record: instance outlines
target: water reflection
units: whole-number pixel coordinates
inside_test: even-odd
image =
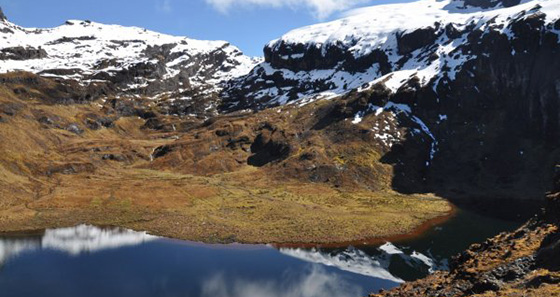
[[[137,232],[130,230],[118,228],[100,228],[88,225],[80,225],[75,227],[55,229],[47,229],[42,236],[23,238],[8,238],[0,239],[0,266],[10,258],[15,257],[21,253],[29,251],[45,249],[54,250],[66,253],[70,255],[78,255],[82,253],[86,253],[137,245],[158,239],[158,237],[150,235],[145,232]]]
[[[48,230],[37,236],[0,238],[0,292],[2,297],[36,296],[49,297],[83,297],[114,296],[157,297],[174,296],[205,297],[216,296],[225,297],[280,296],[297,297],[342,296],[364,296],[371,292],[395,287],[404,280],[413,280],[439,269],[446,269],[446,259],[470,245],[505,230],[510,230],[518,224],[479,216],[465,211],[443,226],[434,228],[421,237],[395,244],[387,243],[380,246],[351,247],[339,249],[276,249],[263,245],[208,245],[155,237],[145,233],[115,228],[106,229],[83,225],[71,228]]]
[[[363,295],[363,289],[345,280],[335,273],[329,273],[322,267],[318,265],[312,265],[311,268],[300,277],[294,281],[285,281],[277,282],[273,281],[263,282],[258,282],[245,279],[236,279],[230,280],[222,274],[218,274],[203,283],[201,297],[241,297],[256,296],[279,297],[321,297],[326,296],[349,297],[354,297]]]
[[[141,244],[158,239],[158,237],[150,235],[145,232],[138,232],[121,228],[103,229],[92,226],[85,225],[81,225],[76,227],[50,230],[47,229],[42,239],[42,248],[58,250],[74,255],[87,252],[94,252],[103,250],[120,248],[126,246],[132,246]]]
[[[292,250],[284,249],[280,251],[265,245],[250,246],[238,245],[207,245],[155,237],[145,233],[115,228],[106,229],[84,225],[70,228],[46,230],[42,235],[0,238],[0,291],[3,297],[40,295],[45,297],[86,296],[195,296],[207,297],[214,296],[229,297],[274,296],[301,297],[337,296],[362,296],[382,288],[390,288],[398,285],[399,280],[383,269],[387,265],[365,260],[369,257],[358,250],[354,251],[353,259],[363,259],[364,263],[350,260],[350,253],[346,252],[344,257],[322,255],[317,251]],[[345,257],[349,259],[345,264],[341,259]]]
[[[362,250],[351,247],[341,250],[333,250],[329,251],[313,249],[309,250],[305,249],[280,249],[281,253],[309,262],[322,264],[327,266],[336,267],[341,270],[398,283],[405,282],[400,276],[401,270],[413,270],[419,273],[425,272],[432,273],[437,270],[443,270],[447,269],[447,259],[436,260],[428,251],[424,254],[408,248],[399,248],[391,243],[387,243],[372,250],[367,253]],[[398,269],[391,269],[397,261],[404,263],[406,267]]]

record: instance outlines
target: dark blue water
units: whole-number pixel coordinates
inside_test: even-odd
[[[155,238],[145,234],[119,229],[103,229],[87,226],[55,230],[47,230],[39,236],[0,237],[0,297],[50,296],[55,297],[96,296],[161,296],[226,297],[277,296],[300,297],[339,296],[363,296],[382,288],[389,289],[403,281],[422,277],[437,269],[445,269],[448,258],[475,242],[481,241],[502,231],[512,230],[520,225],[520,221],[487,217],[467,211],[459,211],[457,216],[441,226],[435,226],[419,238],[376,246],[353,247],[334,249],[277,249],[267,246],[241,245],[206,245],[169,239]]]

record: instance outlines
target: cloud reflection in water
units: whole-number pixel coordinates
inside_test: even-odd
[[[311,265],[308,271],[301,274],[298,279],[288,279],[278,282],[269,281],[265,282],[236,278],[232,280],[228,280],[224,274],[217,274],[202,284],[202,297],[245,297],[256,296],[279,297],[321,297],[325,296],[352,297],[363,295],[363,288],[357,286],[348,282],[337,274],[328,272],[319,265]]]

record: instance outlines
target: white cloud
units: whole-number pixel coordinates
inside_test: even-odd
[[[171,0],[156,0],[156,8],[157,10],[162,12],[169,13],[172,11],[171,2]]]
[[[332,13],[342,11],[356,6],[368,2],[368,0],[206,0],[206,2],[213,6],[219,11],[226,14],[230,9],[240,7],[256,6],[278,8],[285,7],[289,7],[293,9],[298,9],[302,8],[309,9],[318,19],[323,19],[331,15]]]

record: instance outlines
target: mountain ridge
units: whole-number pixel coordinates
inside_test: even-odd
[[[100,24],[87,20],[68,20],[61,26],[46,29],[26,28],[15,25],[4,18],[0,23],[0,36],[4,41],[0,50],[0,72],[18,71],[27,71],[55,79],[74,80],[83,86],[94,83],[104,84],[109,95],[118,95],[136,98],[141,96],[154,99],[154,105],[164,101],[169,113],[184,114],[211,114],[215,109],[218,93],[223,82],[249,71],[258,59],[247,57],[237,48],[224,41],[203,41],[157,33],[142,28]]]

